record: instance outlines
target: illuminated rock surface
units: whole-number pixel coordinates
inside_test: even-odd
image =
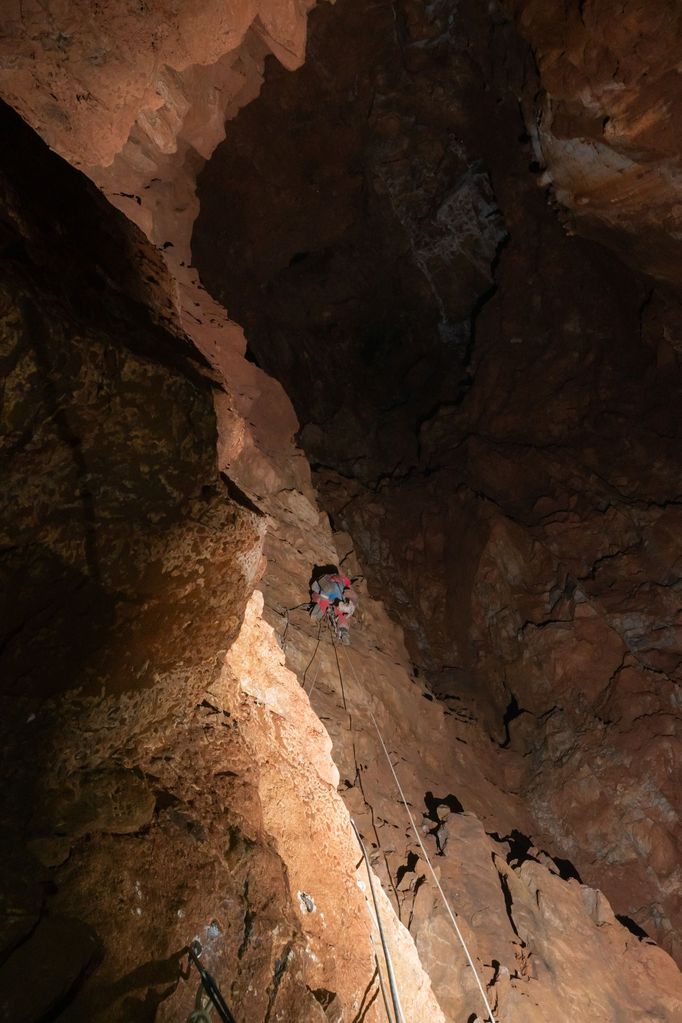
[[[4,26],[0,91],[53,148],[94,180],[135,226],[5,110],[0,178],[0,282],[4,375],[2,446],[3,927],[0,1002],[4,1019],[185,1021],[192,1009],[198,977],[186,969],[185,944],[197,936],[237,1020],[376,1023],[386,1017],[376,975],[365,875],[349,823],[352,814],[369,849],[407,1021],[484,1019],[480,996],[407,821],[371,719],[375,717],[499,1022],[677,1020],[682,1014],[682,981],[672,958],[680,913],[679,786],[679,312],[669,262],[653,265],[644,221],[664,205],[628,199],[629,270],[612,257],[613,223],[603,211],[576,223],[593,241],[565,236],[525,127],[538,84],[524,37],[534,48],[554,132],[568,92],[601,73],[604,24],[585,3],[582,26],[569,20],[550,34],[540,5],[514,4],[520,28],[496,6],[340,3],[314,12],[304,67],[306,4],[22,7]],[[336,648],[301,609],[313,565],[344,564],[362,597],[349,648]],[[632,56],[620,139],[666,75],[664,32],[638,50],[643,14],[632,11],[608,45]],[[568,205],[571,162],[559,146],[547,160],[560,200]],[[193,254],[211,298],[188,263],[196,175],[211,157],[200,184]],[[676,160],[673,129],[658,144],[663,160]]]

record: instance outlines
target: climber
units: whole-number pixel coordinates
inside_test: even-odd
[[[311,618],[316,621],[322,621],[328,613],[333,614],[332,623],[338,635],[340,641],[345,645],[349,644],[349,633],[348,620],[355,611],[357,603],[357,598],[351,587],[351,583],[349,578],[338,573],[322,575],[319,579],[313,581],[311,587]]]

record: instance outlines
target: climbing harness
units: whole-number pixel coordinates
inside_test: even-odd
[[[333,612],[333,605],[330,605],[325,612],[324,617],[328,624],[332,636],[339,640],[339,632],[337,620]]]
[[[395,1023],[405,1023],[404,1015],[400,1001],[392,960],[385,937],[380,912],[374,888],[371,869],[367,852],[355,822],[351,819],[351,823],[357,840],[362,852],[366,868],[370,890],[374,907],[376,921],[385,960],[395,1017]],[[379,970],[380,985],[381,983],[381,974]]]
[[[432,865],[431,861],[418,830],[377,722],[372,711],[367,708],[368,713],[374,726],[382,748],[389,765],[393,777],[412,828],[434,882],[439,892],[444,905],[477,983],[490,1023],[497,1023],[494,1016],[474,962],[450,904]],[[348,662],[358,687],[362,688],[347,650],[346,653]]]
[[[211,1023],[210,1016],[211,1005],[215,1009],[223,1023],[236,1023],[234,1018],[226,1003],[218,986],[211,974],[207,971],[200,961],[200,957],[202,950],[200,943],[195,940],[188,946],[188,952],[190,959],[196,967],[201,979],[201,984],[196,996],[195,1009],[188,1019],[188,1023]],[[204,1000],[202,993],[202,986],[209,1001]]]

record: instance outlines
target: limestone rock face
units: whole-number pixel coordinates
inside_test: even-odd
[[[474,82],[466,41],[450,30],[451,4],[438,2],[427,12],[418,4],[396,13],[390,4],[378,4],[369,20],[358,0],[348,0],[337,10],[321,9],[315,19],[306,63],[295,75],[272,67],[260,101],[245,109],[200,176],[201,209],[193,235],[193,254],[206,285],[244,325],[255,360],[285,384],[302,423],[302,440],[312,463],[339,467],[344,474],[367,481],[405,471],[419,459],[415,424],[465,386],[471,312],[492,288],[492,268],[509,230],[496,202],[488,169],[463,143],[467,104]],[[421,44],[406,45],[411,33]],[[267,318],[260,301],[267,294]]]
[[[199,693],[218,674],[222,654],[236,634],[259,569],[264,517],[230,497],[215,463],[215,423],[210,386],[202,361],[175,324],[173,306],[156,303],[164,287],[162,262],[138,232],[4,108],[3,136],[8,142],[2,166],[2,338],[5,370],[2,431],[2,632],[3,863],[4,959],[3,1011],[12,1017],[25,1010],[25,956],[51,961],[52,969],[36,976],[30,1019],[42,1016],[69,995],[75,1018],[131,1018],[177,982],[179,954],[195,926],[184,892],[216,858],[192,852],[207,841],[208,820],[188,807],[193,797],[174,792],[172,760],[197,743]],[[137,1004],[137,980],[107,987],[149,963],[144,996]],[[76,921],[61,928],[41,923],[25,946],[41,915],[44,921]],[[47,214],[55,191],[60,197],[60,208]],[[192,860],[196,870],[189,879],[181,864]],[[103,952],[107,965],[102,974],[95,970]]]
[[[7,1018],[15,1018],[27,1022],[40,1018],[47,1012],[59,1011],[59,1006],[69,999],[73,989],[99,952],[94,934],[79,921],[51,917],[42,920],[30,936],[0,969],[0,989],[3,993],[3,1015]],[[29,984],[26,979],[34,975],[36,964],[40,964],[40,984]],[[9,991],[18,993],[13,998]]]
[[[481,998],[402,805],[372,717],[376,720],[427,850],[481,976],[496,1017],[504,1021],[543,1020],[570,1010],[570,1019],[617,1021],[619,1017],[676,1019],[682,996],[679,971],[670,957],[650,940],[640,941],[615,916],[604,894],[582,883],[558,852],[555,859],[527,837],[536,826],[519,788],[526,760],[518,751],[489,742],[475,700],[461,691],[447,703],[435,700],[415,675],[401,635],[381,603],[371,599],[360,580],[361,610],[353,627],[351,648],[335,647],[301,610],[282,613],[299,595],[295,583],[310,562],[324,563],[334,549],[319,543],[325,532],[312,533],[299,527],[289,530],[286,542],[277,532],[267,537],[268,569],[263,579],[267,616],[279,628],[288,662],[303,681],[312,705],[329,732],[340,777],[339,789],[368,846],[371,861],[403,924],[409,928],[446,1020],[484,1016]],[[346,534],[336,534],[332,539],[347,571],[358,572],[357,557]],[[624,964],[623,973],[613,974],[613,961]],[[655,975],[660,985],[652,989],[648,978]]]
[[[327,737],[259,615],[262,598],[246,602],[263,568],[262,545],[267,519],[322,528],[303,457],[290,443],[296,419],[278,386],[238,356],[239,332],[206,301],[207,330],[199,333],[214,368],[192,347],[182,329],[185,296],[178,301],[162,258],[81,178],[62,164],[7,111],[3,111],[9,147],[2,178],[3,329],[8,373],[3,410],[4,505],[3,762],[7,782],[3,799],[3,1014],[23,1019],[57,1012],[65,1019],[186,1019],[194,1004],[197,979],[185,969],[185,944],[194,937],[238,1018],[380,1019],[378,972],[350,822],[335,788],[338,777]],[[384,913],[408,1012],[416,1016],[444,1020],[411,938],[384,898]],[[36,954],[54,965],[37,979],[29,1005],[23,989],[27,963]],[[231,386],[213,401],[213,387],[229,375]],[[60,194],[60,214],[51,217],[52,188]],[[247,611],[243,637],[224,661]]]
[[[541,88],[527,91],[527,119],[534,138],[538,160],[545,169],[545,184],[551,184],[559,201],[570,211],[573,229],[606,243],[631,263],[680,290],[680,131],[682,127],[682,99],[679,86],[679,55],[682,38],[682,13],[675,2],[584,3],[559,10],[538,0],[510,0],[504,5],[515,14],[520,31],[531,45]]]
[[[580,239],[568,242],[527,169],[533,154],[519,111],[529,56],[508,16],[495,5],[402,2],[368,7],[349,0],[316,13],[307,65],[293,77],[271,64],[264,97],[230,125],[229,145],[206,171],[196,249],[216,297],[209,296],[188,264],[195,175],[224,133],[223,121],[257,93],[267,50],[288,70],[302,62],[306,4],[22,6],[6,21],[0,89],[56,150],[85,171],[142,233],[8,114],[0,172],[2,333],[7,381],[3,408],[2,643],[3,856],[0,997],[7,1018],[180,1023],[194,1008],[198,982],[184,951],[195,937],[238,1022],[379,1023],[386,977],[350,815],[366,843],[407,1020],[484,1020],[486,1009],[398,795],[382,740],[499,1023],[568,1018],[578,1023],[681,1018],[682,982],[671,956],[679,890],[677,640],[679,425],[675,414],[677,301]],[[348,650],[311,621],[304,609],[312,567],[335,564],[352,574],[362,599]],[[245,315],[252,348],[226,313],[218,298]],[[37,958],[48,963],[25,998],[26,966]],[[293,442],[298,426],[316,475]]]
[[[294,68],[303,61],[308,0],[273,3],[268,0],[237,0],[233,2],[168,2],[132,5],[120,0],[95,6],[84,0],[67,6],[55,1],[36,9],[21,5],[5,13],[3,62],[0,68],[0,92],[56,151],[111,190],[112,198],[157,242],[180,242],[180,233],[171,227],[193,202],[193,174],[223,136],[226,115],[258,92],[265,53],[274,52],[284,66]],[[167,237],[161,236],[170,213]],[[186,223],[189,228],[196,210],[192,210]]]
[[[285,383],[302,421],[301,439],[317,470],[317,481],[336,524],[353,535],[373,593],[382,598],[405,628],[410,653],[434,690],[454,708],[463,695],[479,696],[478,709],[492,740],[523,755],[513,789],[527,798],[537,840],[571,861],[585,881],[605,889],[620,915],[632,919],[679,956],[679,610],[679,366],[676,352],[680,305],[668,290],[614,262],[597,246],[567,235],[537,184],[538,167],[516,100],[529,88],[530,55],[502,10],[461,4],[455,17],[447,5],[402,5],[398,32],[390,33],[393,11],[381,7],[368,30],[361,5],[349,2],[340,10],[314,12],[307,63],[291,77],[274,70],[258,100],[240,114],[200,180],[202,208],[193,245],[204,279],[247,326],[253,357]],[[447,210],[448,257],[434,276],[424,253],[437,250]],[[631,77],[644,78],[649,58],[643,53],[630,59]],[[338,36],[367,40],[352,51],[338,45]],[[251,187],[243,169],[254,164],[258,187]],[[261,155],[265,136],[273,156]]]

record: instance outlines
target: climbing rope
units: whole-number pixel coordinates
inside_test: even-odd
[[[200,983],[196,995],[194,1009],[188,1018],[187,1023],[213,1023],[210,1015],[212,1008],[212,1003],[206,994],[202,983]]]
[[[317,641],[312,655],[304,671],[302,678],[302,684],[305,688],[306,676],[316,656],[321,640],[322,620],[320,620],[318,628]]]
[[[330,631],[330,636],[336,659],[339,676],[341,680],[342,694],[344,701],[344,709],[346,709],[345,696],[340,671],[340,666],[336,649],[335,636],[339,635],[335,630],[335,624],[328,610],[320,621],[316,646],[312,656],[304,672],[301,684],[305,685],[305,677],[313,662],[320,646],[321,638],[321,628],[325,621]],[[321,667],[322,662],[321,659],[318,663],[315,675],[307,694],[310,699],[314,690]]]
[[[370,717],[375,728],[382,748],[386,758],[415,836],[450,919],[456,934],[475,977],[490,1023],[496,1023],[495,1018],[466,942],[457,922],[454,912],[436,874],[427,851],[423,843],[388,751],[374,714],[367,708]],[[346,651],[347,660],[359,688],[362,689],[360,682],[347,650]]]
[[[284,613],[285,621],[285,627],[279,642],[282,650],[286,653],[286,638],[290,623],[289,614],[289,609],[285,609]]]
[[[372,873],[367,852],[355,822],[351,819],[351,824],[362,852],[366,868],[370,890],[374,907],[376,921],[385,960],[396,1023],[405,1023],[404,1017],[398,991],[392,960],[385,937],[380,912],[372,879]]]
[[[481,980],[463,934],[457,922],[456,916],[437,876],[418,830],[376,719],[372,711],[366,708],[377,734],[413,831],[426,863],[475,979],[483,1001],[490,1023],[496,1022]],[[387,964],[387,970],[396,1017],[396,1023],[404,1023],[404,1017],[401,1009],[390,956],[386,945],[371,877],[368,857],[355,823],[351,820],[356,836],[361,847],[367,868],[370,887],[377,917],[377,923]],[[338,643],[333,624],[325,614],[330,630],[330,636],[335,655],[345,710],[347,708],[345,689],[337,649]],[[311,658],[304,672],[303,681],[304,687],[307,673],[317,654],[321,640],[322,619],[318,629],[317,642]],[[347,649],[345,651],[347,660],[359,689],[363,689]],[[308,694],[309,698],[314,690],[321,665],[320,661]]]
[[[216,1010],[223,1023],[236,1023],[234,1018],[224,999],[216,982],[200,961],[200,957],[202,950],[199,941],[193,941],[188,948],[188,955],[196,967],[201,979],[201,983],[206,994],[212,1005]],[[190,1016],[188,1023],[211,1023],[209,1015],[210,1009],[207,1002],[202,998],[201,987],[197,993],[194,1012]]]
[[[307,694],[310,699],[315,688],[320,669],[322,663],[322,659],[320,658],[313,680]]]
[[[373,935],[370,930],[370,939],[374,952],[375,965],[377,973],[379,986],[388,1023],[394,1023],[388,1002],[388,999],[384,983],[383,976],[379,962],[376,947],[376,943]]]
[[[309,602],[303,602],[289,608],[286,608],[282,611],[270,604],[267,605],[273,612],[285,618],[285,627],[279,641],[280,646],[284,651],[286,648],[286,637],[291,621],[289,617],[290,612],[304,608],[308,609],[310,606]]]

